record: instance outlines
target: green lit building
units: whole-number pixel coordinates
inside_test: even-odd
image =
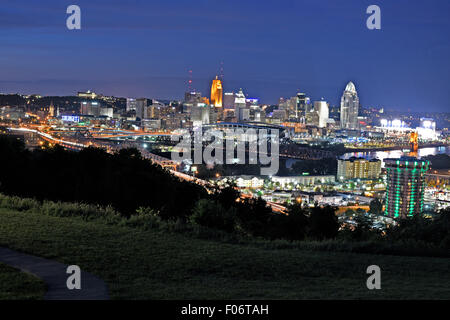
[[[384,159],[387,175],[385,213],[389,216],[395,218],[405,218],[409,216],[413,216],[419,214],[423,211],[424,199],[424,190],[425,174],[428,170],[430,165],[429,161],[419,159],[412,157],[402,157],[398,159]]]

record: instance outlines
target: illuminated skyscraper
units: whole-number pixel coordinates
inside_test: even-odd
[[[342,129],[358,129],[358,118],[359,104],[359,100],[356,89],[354,84],[350,81],[347,85],[341,99],[341,105],[340,120]]]
[[[213,80],[211,88],[211,97],[210,102],[216,107],[222,107],[222,94],[223,92],[221,79],[220,81],[216,75],[216,79]]]
[[[308,108],[310,105],[310,98],[308,97],[303,93],[297,93],[297,103],[296,114],[296,118],[301,118],[306,116],[306,112],[309,111]]]
[[[250,113],[249,112],[249,108],[247,108],[246,103],[246,98],[241,88],[237,94],[235,94],[235,99],[234,104],[236,121],[239,122],[246,120],[249,120]]]
[[[395,218],[405,218],[409,216],[413,216],[419,214],[423,211],[424,186],[425,174],[429,168],[430,162],[425,160],[420,160],[413,157],[402,157],[398,159],[384,159],[387,175],[385,213],[389,216]]]
[[[329,117],[329,108],[327,102],[322,100],[323,101],[315,101],[314,104],[314,110],[318,113],[319,117],[319,122],[318,126],[321,128],[323,128],[327,126],[327,121]]]

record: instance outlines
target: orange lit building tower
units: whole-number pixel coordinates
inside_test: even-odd
[[[216,107],[222,107],[222,98],[223,92],[222,85],[222,81],[218,79],[217,75],[216,77],[217,78],[213,80],[211,88],[211,100],[210,98],[211,104],[212,104]]]
[[[413,152],[417,152],[418,150],[418,133],[416,132],[411,132],[410,135],[410,139],[411,151]]]

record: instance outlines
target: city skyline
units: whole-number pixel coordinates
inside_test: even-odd
[[[167,318],[289,318],[278,313],[290,310],[295,319],[306,313],[299,300],[394,300],[449,299],[450,231],[450,41],[449,0],[387,0],[374,2],[367,0],[151,0],[79,0],[75,2],[2,0],[0,8],[0,177],[0,300],[140,300],[149,303],[150,316],[162,314]]]
[[[192,70],[193,88],[207,95],[211,81],[219,74],[222,61],[224,70],[223,92],[231,92],[244,88],[249,97],[258,97],[262,103],[275,104],[279,98],[292,96],[303,91],[315,101],[323,97],[333,105],[339,105],[340,96],[349,80],[357,84],[362,106],[376,106],[405,111],[418,111],[424,108],[431,111],[447,111],[450,94],[446,88],[450,72],[450,64],[447,60],[449,49],[447,34],[450,25],[446,17],[449,6],[441,1],[433,1],[427,4],[417,1],[400,1],[380,4],[382,19],[382,30],[368,30],[365,25],[369,1],[351,1],[338,5],[326,0],[319,4],[308,1],[289,1],[278,5],[266,2],[201,2],[189,5],[179,2],[149,4],[139,1],[130,6],[110,1],[105,11],[101,1],[94,4],[84,1],[78,1],[82,15],[82,29],[70,31],[65,26],[65,4],[49,1],[31,4],[20,1],[5,1],[0,14],[2,29],[0,35],[6,45],[1,59],[0,92],[38,93],[44,95],[73,95],[74,91],[92,89],[103,94],[127,97],[145,96],[160,99],[182,99],[189,77],[188,71]]]

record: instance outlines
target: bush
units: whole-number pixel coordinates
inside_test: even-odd
[[[340,225],[339,225],[337,217],[335,213],[336,209],[329,206],[322,208],[317,206],[311,209],[309,229],[309,235],[313,238],[319,240],[334,238],[337,236]]]
[[[34,209],[39,208],[41,207],[41,203],[38,201],[34,199],[28,198],[22,198],[14,196],[8,196],[1,194],[0,195],[0,207],[20,211],[26,211]]]
[[[376,236],[355,240],[354,236],[341,232],[338,238],[317,240],[317,236],[311,236],[309,209],[297,207],[291,207],[291,217],[284,215],[270,215],[265,225],[261,220],[249,218],[246,222],[265,227],[260,233],[264,235],[247,237],[248,231],[236,228],[234,232],[219,230],[217,225],[224,227],[223,220],[227,221],[226,225],[232,221],[239,221],[235,212],[237,208],[233,207],[229,210],[224,210],[223,206],[214,200],[201,200],[196,206],[202,214],[197,216],[200,220],[192,222],[181,219],[175,221],[161,219],[158,212],[150,208],[139,207],[136,213],[127,218],[121,215],[110,207],[102,207],[85,204],[46,201],[42,203],[33,199],[24,199],[0,194],[0,208],[5,208],[22,212],[31,212],[53,216],[79,218],[91,221],[146,230],[158,230],[162,232],[172,232],[183,233],[193,237],[237,244],[253,245],[273,249],[293,249],[329,251],[418,256],[432,256],[449,257],[450,236],[449,231],[450,209],[444,210],[436,220],[424,220],[425,225],[439,235],[425,240],[411,238],[422,228],[407,220],[399,227],[407,230],[401,233],[400,229],[385,237]],[[335,220],[329,217],[319,221],[325,222],[321,228],[331,225],[330,220]],[[215,222],[207,226],[197,223],[206,221]],[[319,207],[312,211],[323,217]],[[211,211],[220,214],[210,215]],[[308,223],[305,228],[305,216]],[[327,214],[331,216],[330,208]],[[275,239],[270,242],[266,239]],[[431,234],[429,229],[426,234]],[[299,210],[296,214],[293,210]],[[207,220],[215,216],[215,219]],[[234,214],[229,213],[234,210]]]
[[[287,211],[287,215],[279,214],[272,216],[269,222],[271,232],[270,239],[286,239],[291,241],[298,240],[303,240],[306,236],[309,222],[308,219],[308,213],[300,204],[295,204],[288,206]]]
[[[210,228],[214,228],[228,232],[234,231],[235,227],[236,213],[236,209],[233,207],[226,209],[219,203],[213,200],[205,199],[200,199],[196,204],[194,208],[190,217],[190,221],[197,224]]]
[[[122,219],[120,225],[136,228],[143,228],[144,230],[155,229],[160,229],[166,227],[166,222],[162,221],[157,212],[156,213],[153,209],[140,207],[137,211],[137,213],[131,216],[127,219]]]

